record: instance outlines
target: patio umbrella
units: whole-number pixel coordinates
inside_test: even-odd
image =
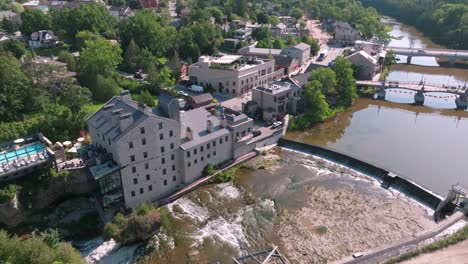
[[[73,143],[70,141],[64,141],[62,144],[67,147],[71,145]]]

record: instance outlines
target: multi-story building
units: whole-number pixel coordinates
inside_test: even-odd
[[[275,81],[265,85],[259,86],[252,90],[252,101],[256,102],[258,106],[263,110],[263,119],[268,121],[274,119],[279,115],[291,114],[295,115],[303,111],[303,107],[301,97],[301,88],[290,82]]]
[[[305,43],[300,43],[295,45],[284,49],[280,54],[288,57],[292,57],[297,59],[299,63],[299,65],[303,65],[305,64],[310,60],[311,46]]]
[[[352,44],[357,40],[359,39],[360,35],[359,31],[353,27],[348,23],[344,22],[335,22],[334,27],[335,25],[335,41],[342,44],[347,45]]]
[[[252,132],[253,121],[243,114],[213,106],[208,109],[200,108],[185,112],[179,110],[179,105],[178,101],[166,95],[160,95],[158,108],[151,108],[131,100],[129,92],[124,90],[121,95],[114,97],[88,119],[88,125],[94,148],[100,150],[109,157],[108,161],[99,160],[90,169],[94,177],[99,183],[104,203],[110,195],[117,197],[120,191],[126,208],[133,208],[144,201],[155,201],[171,193],[184,185],[192,182],[201,176],[203,170],[207,164],[217,165],[250,152],[254,148],[246,143]],[[114,187],[109,188],[106,183]],[[117,180],[120,176],[120,185]]]
[[[232,94],[236,95],[240,95],[249,91],[255,87],[280,78],[283,76],[283,70],[274,71],[274,60],[268,59],[259,59],[255,57],[235,55],[226,55],[222,56],[201,56],[198,62],[189,66],[189,82],[205,86],[210,86],[220,92]]]

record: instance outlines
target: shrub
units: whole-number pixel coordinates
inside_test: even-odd
[[[0,203],[11,203],[16,194],[19,189],[19,187],[18,186],[13,184],[9,184],[0,189]]]
[[[229,169],[228,169],[217,174],[216,176],[209,180],[209,183],[221,183],[230,181],[234,179],[235,175],[236,172],[238,168],[237,167],[233,167]]]
[[[147,202],[144,202],[140,204],[135,210],[137,214],[137,215],[142,216],[147,215],[150,211],[154,209],[153,205],[151,203]]]
[[[215,173],[215,169],[214,165],[210,164],[207,164],[203,170],[202,173],[203,176],[207,176],[211,175]]]

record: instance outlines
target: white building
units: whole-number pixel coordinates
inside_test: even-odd
[[[274,60],[266,59],[258,59],[254,57],[235,55],[225,55],[223,56],[201,56],[198,62],[190,65],[188,70],[189,74],[190,82],[205,86],[210,86],[220,92],[240,95],[249,91],[255,87],[273,80],[279,79],[283,76],[283,71],[274,71]]]
[[[371,80],[378,71],[379,69],[379,64],[377,60],[373,57],[365,52],[361,50],[362,51],[356,52],[346,57],[352,64],[358,66],[359,68],[359,74],[358,78],[361,80]]]
[[[303,65],[307,63],[310,60],[311,46],[305,43],[300,43],[295,45],[291,47],[285,48],[280,54],[288,57],[296,58],[298,60],[299,64],[299,65]]]
[[[87,163],[93,176],[98,183],[104,206],[111,203],[117,197],[122,197],[126,208],[133,208],[145,201],[156,201],[200,177],[203,170],[208,164],[217,165],[231,160],[252,151],[254,146],[247,144],[253,128],[253,120],[243,114],[227,109],[217,108],[212,106],[208,109],[200,108],[185,112],[180,112],[178,101],[166,95],[161,95],[158,107],[151,108],[131,100],[129,92],[124,90],[120,96],[116,96],[111,99],[99,110],[88,119],[88,125],[94,152],[87,151]]]

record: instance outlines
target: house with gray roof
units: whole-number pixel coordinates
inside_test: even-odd
[[[228,109],[211,106],[207,108],[200,107],[189,111],[179,111],[179,101],[167,95],[160,96],[158,106],[153,108],[131,100],[129,91],[123,91],[120,96],[115,96],[107,102],[87,120],[92,142],[92,147],[101,153],[105,153],[112,159],[106,161],[96,156],[95,162],[88,163],[94,178],[99,181],[100,193],[104,201],[120,190],[125,208],[134,208],[144,201],[156,201],[191,183],[200,177],[204,168],[209,164],[217,165],[234,159],[252,150],[253,146],[247,144],[253,130],[253,120],[243,114]],[[111,188],[102,183],[109,182],[116,183],[116,178],[120,178],[120,183]],[[102,169],[104,161],[109,164]]]
[[[305,43],[302,42],[300,43],[284,49],[281,53],[281,55],[287,56],[289,57],[293,57],[297,59],[299,63],[299,65],[303,65],[305,64],[310,60],[311,46]]]

